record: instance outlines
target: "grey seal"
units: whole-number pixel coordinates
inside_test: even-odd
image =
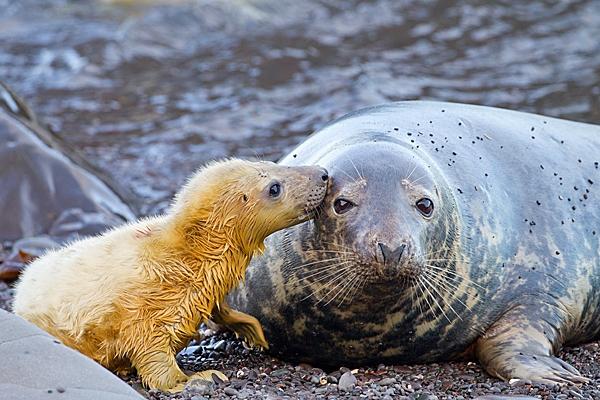
[[[276,233],[267,239],[265,258],[255,258],[247,271],[246,284],[230,297],[230,304],[260,320],[273,353],[285,359],[324,366],[426,363],[457,359],[478,359],[489,373],[505,380],[519,378],[542,382],[580,383],[586,380],[576,369],[554,356],[561,346],[588,342],[600,337],[600,208],[599,195],[600,127],[526,113],[478,106],[432,102],[399,102],[358,110],[318,130],[279,162],[284,165],[317,164],[329,170],[331,182],[319,216],[312,221]]]

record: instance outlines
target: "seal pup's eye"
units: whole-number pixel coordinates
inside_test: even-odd
[[[342,214],[348,211],[354,207],[354,204],[347,200],[339,198],[335,200],[334,205],[334,211],[338,214]]]
[[[282,189],[281,191],[281,187],[279,183],[274,183],[270,186],[269,191],[269,195],[274,198],[276,198],[280,196]]]
[[[424,216],[428,217],[432,215],[434,208],[433,202],[430,199],[426,198],[422,198],[416,202],[416,206],[417,208]]]

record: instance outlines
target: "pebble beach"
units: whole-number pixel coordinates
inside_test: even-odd
[[[183,392],[173,394],[155,390],[145,390],[138,375],[120,377],[146,398],[155,400],[178,399],[202,400],[207,399],[256,399],[273,400],[296,399],[340,399],[457,400],[478,398],[491,400],[536,398],[549,400],[560,399],[600,399],[600,349],[598,343],[592,343],[581,346],[563,348],[557,356],[577,368],[589,381],[581,386],[570,386],[534,383],[526,380],[514,380],[509,383],[491,376],[476,362],[449,362],[415,365],[340,366],[337,370],[325,370],[306,364],[295,364],[271,356],[266,352],[246,348],[243,342],[230,332],[213,330],[203,324],[201,331],[205,339],[198,343],[194,341],[177,356],[178,364],[189,376],[197,371],[212,369],[221,371],[229,378],[228,382],[213,383],[197,380],[188,382]],[[0,308],[11,311],[12,289],[7,282],[0,281]],[[0,255],[0,262],[6,258],[8,247]]]

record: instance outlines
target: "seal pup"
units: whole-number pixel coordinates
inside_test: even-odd
[[[576,369],[554,356],[561,346],[588,342],[600,338],[600,200],[600,127],[531,114],[478,106],[430,102],[400,102],[359,110],[323,127],[281,160],[281,165],[318,164],[328,169],[332,181],[318,217],[311,222],[278,232],[266,240],[266,257],[254,260],[248,269],[245,284],[229,298],[231,305],[258,318],[270,342],[270,350],[280,358],[328,367],[439,362],[456,359],[478,359],[489,373],[505,380],[520,378],[538,382],[579,383],[586,380]]]
[[[45,330],[70,346],[117,373],[125,373],[135,368],[147,387],[175,392],[182,390],[186,379],[210,379],[213,371],[200,372],[188,378],[177,365],[175,355],[185,347],[196,334],[200,323],[212,318],[229,326],[252,344],[267,347],[260,325],[253,317],[230,310],[223,297],[240,282],[253,254],[264,252],[264,239],[273,232],[309,220],[324,197],[328,183],[328,171],[319,167],[288,167],[265,162],[255,163],[231,158],[201,168],[176,195],[171,211],[167,215],[149,218],[107,232],[100,236],[80,240],[60,250],[50,252],[27,267],[18,283],[14,300],[15,313]]]

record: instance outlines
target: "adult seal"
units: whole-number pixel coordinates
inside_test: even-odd
[[[283,165],[319,164],[328,170],[332,179],[319,216],[313,221],[273,234],[266,242],[266,257],[254,260],[247,271],[246,283],[231,299],[230,304],[260,320],[272,350],[282,358],[324,366],[351,366],[381,363],[422,363],[477,358],[489,373],[505,380],[517,377],[541,382],[580,383],[586,380],[576,369],[554,356],[561,346],[588,342],[600,337],[600,206],[599,195],[600,127],[519,112],[477,106],[430,102],[400,102],[368,108],[349,114],[319,130],[280,161]]]

